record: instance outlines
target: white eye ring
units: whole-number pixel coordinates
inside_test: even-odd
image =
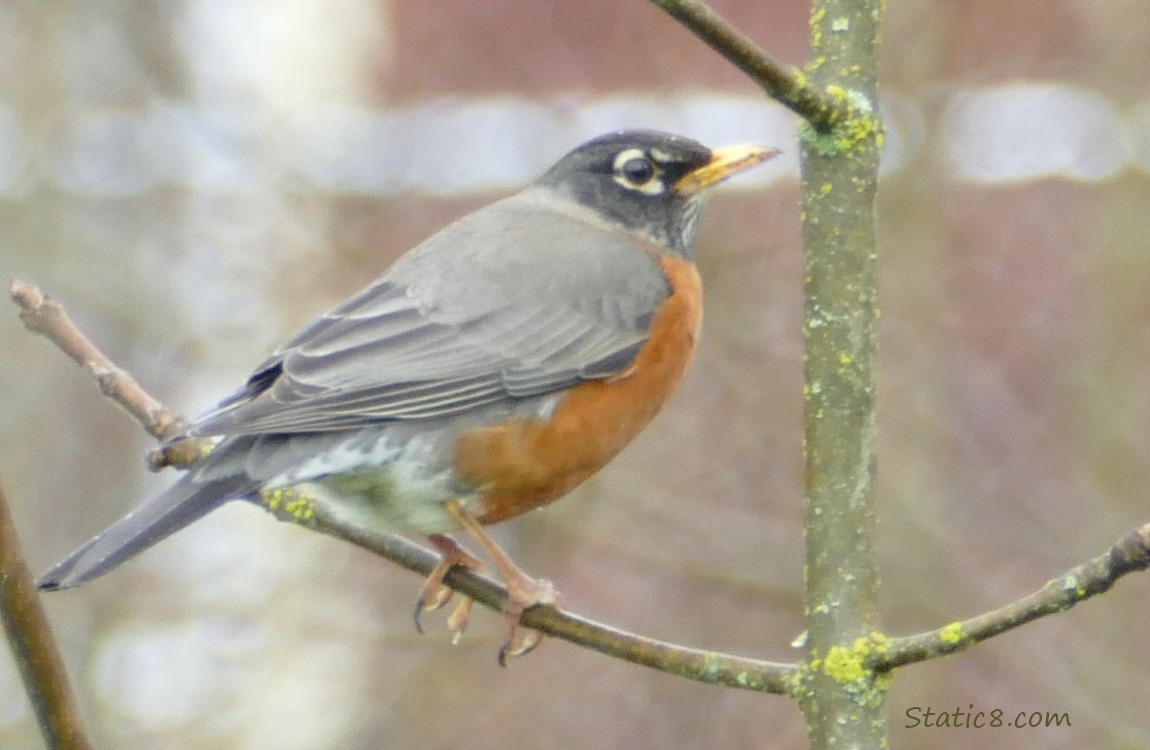
[[[616,157],[613,164],[614,175],[613,179],[619,184],[628,189],[637,191],[647,195],[661,195],[664,191],[664,184],[660,178],[661,170],[641,149],[633,148],[620,152]]]

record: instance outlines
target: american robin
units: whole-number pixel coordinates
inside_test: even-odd
[[[556,500],[601,469],[650,421],[682,378],[697,343],[702,311],[701,284],[691,254],[701,196],[706,189],[779,153],[773,149],[747,145],[713,150],[689,139],[655,131],[623,131],[601,136],[573,150],[524,190],[463,217],[404,255],[379,280],[311,323],[260,365],[240,389],[191,425],[187,436],[219,438],[212,451],[172,486],[96,536],[43,575],[39,588],[55,590],[77,586],[100,576],[231,499],[264,501],[286,488],[366,525],[428,535],[444,556],[418,598],[416,613],[440,607],[451,595],[442,580],[452,565],[479,566],[479,562],[445,534],[463,528],[475,538],[508,584],[508,632],[499,657],[524,653],[540,640],[532,630],[516,644],[518,616],[531,605],[558,602],[552,585],[523,574],[483,528]],[[447,622],[456,638],[465,626],[471,601],[464,600]]]

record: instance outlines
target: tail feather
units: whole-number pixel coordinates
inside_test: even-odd
[[[41,576],[37,583],[41,590],[58,590],[78,586],[99,577],[207,514],[224,503],[251,493],[259,485],[248,477],[239,475],[206,482],[195,482],[191,476],[186,476],[164,492],[148,501],[87,542]]]

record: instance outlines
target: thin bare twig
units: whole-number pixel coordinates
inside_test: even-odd
[[[674,18],[701,40],[741,70],[762,87],[767,94],[805,119],[818,131],[827,132],[846,117],[847,112],[838,100],[822,94],[815,89],[800,70],[774,58],[747,36],[704,3],[697,0],[650,0]]]
[[[23,556],[5,496],[0,487],[0,618],[7,633],[10,646],[46,744],[50,748],[62,750],[87,750],[91,747],[64,666]]]
[[[958,652],[994,636],[1045,616],[1065,611],[1078,603],[1110,589],[1117,580],[1126,574],[1150,568],[1150,522],[1122,537],[1104,553],[1069,570],[1031,594],[995,610],[924,633],[889,640],[883,652],[873,654],[867,665],[877,670],[885,670]]]
[[[769,662],[685,647],[618,630],[569,613],[539,606],[523,613],[522,624],[542,632],[616,657],[711,684],[777,693],[787,693],[790,678],[798,671],[795,665]],[[156,438],[155,414],[164,414],[168,424],[183,424],[183,420],[148,394],[91,343],[58,304],[45,298],[38,288],[25,282],[14,282],[12,293],[30,330],[42,334],[83,365],[97,378],[104,394],[125,405],[128,412]],[[438,559],[438,554],[402,537],[357,527],[318,509],[305,520],[272,510],[278,518],[297,522],[362,547],[407,568],[427,576]],[[486,606],[502,612],[507,590],[489,577],[454,569],[445,582]],[[127,382],[117,382],[122,375]],[[88,361],[99,363],[88,367]]]
[[[59,304],[45,295],[33,284],[17,279],[10,283],[10,296],[21,309],[20,318],[29,331],[47,337],[96,380],[103,394],[126,410],[150,435],[161,441],[172,440],[182,433],[186,425],[181,417],[144,391],[130,374],[118,367],[83,334]],[[166,444],[149,455],[149,468],[157,470],[166,466],[188,467],[198,459],[206,441],[191,439]]]
[[[96,380],[103,394],[125,409],[150,434],[161,441],[178,435],[182,428],[182,419],[143,390],[129,373],[117,367],[83,334],[59,304],[47,297],[33,284],[18,279],[11,282],[9,295],[21,309],[20,318],[29,331],[47,337]]]

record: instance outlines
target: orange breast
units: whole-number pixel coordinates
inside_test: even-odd
[[[660,262],[673,291],[652,320],[650,336],[629,370],[611,379],[583,383],[569,390],[548,420],[519,419],[463,433],[455,443],[456,473],[460,479],[479,490],[479,503],[470,509],[484,525],[504,520],[557,499],[601,469],[647,425],[679,383],[694,352],[701,322],[702,306],[701,283],[695,266],[676,255],[664,254]]]

